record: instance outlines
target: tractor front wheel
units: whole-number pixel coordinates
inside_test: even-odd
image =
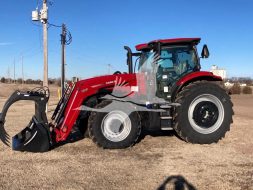
[[[137,112],[134,111],[128,103],[123,103],[117,102],[117,103],[109,101],[103,101],[96,106],[97,111],[92,112],[89,118],[89,132],[90,136],[95,143],[99,146],[104,148],[115,149],[119,149],[128,147],[134,145],[138,139],[141,132],[140,118]]]
[[[232,117],[233,113],[232,106],[233,106],[229,96],[227,94],[221,87],[214,83],[206,81],[198,81],[191,84],[183,88],[181,92],[177,95],[176,102],[182,105],[176,108],[175,119],[175,124],[174,128],[178,135],[184,140],[188,142],[202,144],[208,144],[212,143],[217,142],[224,137],[226,132],[230,130],[230,125],[232,122]]]

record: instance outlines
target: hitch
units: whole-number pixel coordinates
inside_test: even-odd
[[[12,138],[12,146],[13,150],[19,151],[38,152],[44,152],[49,150],[52,144],[49,126],[47,118],[45,111],[46,109],[46,105],[49,99],[50,93],[48,87],[43,88],[36,88],[31,91],[23,92],[19,91],[15,91],[9,98],[6,102],[3,108],[2,113],[0,113],[0,140],[5,144],[9,146],[9,136],[4,128],[5,118],[8,110],[11,105],[18,101],[23,100],[35,101],[35,114],[26,128]]]

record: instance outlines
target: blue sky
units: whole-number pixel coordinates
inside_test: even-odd
[[[58,25],[64,22],[72,33],[73,41],[71,45],[66,47],[67,61],[66,72],[68,78],[75,76],[83,78],[101,74],[106,74],[108,70],[107,64],[112,64],[112,71],[118,70],[123,71],[127,71],[126,60],[126,53],[122,46],[129,45],[132,49],[137,44],[157,39],[180,37],[201,37],[202,39],[199,49],[200,51],[204,43],[208,44],[211,55],[208,60],[202,60],[202,70],[210,70],[211,65],[215,64],[222,68],[227,69],[229,77],[236,76],[253,77],[253,63],[252,59],[253,45],[253,0],[212,0],[207,1],[197,0],[158,0],[154,1],[148,0],[129,0],[125,1],[113,0],[98,0],[94,1],[90,0],[75,0],[71,1],[63,0],[51,0],[54,4],[49,7],[49,22]],[[8,68],[13,76],[13,66],[14,58],[16,61],[16,78],[21,77],[21,55],[24,55],[24,66],[25,78],[38,78],[42,79],[43,73],[43,66],[42,27],[31,21],[31,11],[35,9],[39,0],[10,0],[1,2],[1,9],[0,16],[1,20],[0,43],[0,76],[7,76]],[[59,28],[50,27],[49,30],[49,77],[55,78],[60,76],[61,49],[59,36],[61,31]]]

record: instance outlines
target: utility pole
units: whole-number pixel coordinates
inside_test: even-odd
[[[8,66],[7,73],[8,83],[12,83],[11,82],[10,79],[11,81],[10,77],[11,79],[10,72],[10,66]]]
[[[62,56],[61,71],[61,95],[63,96],[65,89],[64,90],[65,76],[65,53],[66,37],[66,28],[65,24],[62,24],[62,31],[61,38],[62,52]]]
[[[43,46],[44,68],[43,85],[43,86],[48,87],[48,11],[47,0],[41,0],[43,1],[43,5],[42,8],[39,14],[38,8],[34,11],[32,11],[32,21],[41,21],[41,22],[43,26]],[[47,109],[46,107],[46,111],[47,113]]]
[[[41,21],[43,25],[43,40],[44,56],[44,69],[43,86],[49,87],[48,86],[48,30],[47,25],[48,17],[48,13],[47,0],[43,0],[43,9],[41,11]]]
[[[41,21],[41,22],[43,26],[43,42],[44,66],[43,87],[44,86],[48,87],[48,11],[47,0],[42,0],[43,2],[43,6],[39,13],[38,8],[37,7],[35,11],[32,11],[32,21]]]
[[[21,55],[21,59],[22,69],[22,86],[24,83],[24,76],[23,63],[23,55]]]
[[[13,72],[14,76],[14,85],[16,80],[15,77],[16,77],[15,74],[16,76],[15,71],[15,63],[16,65],[15,61],[15,57],[14,60],[13,64],[14,68],[14,74]]]

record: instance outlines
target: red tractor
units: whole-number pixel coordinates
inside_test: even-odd
[[[174,130],[182,140],[192,143],[207,144],[218,142],[230,128],[233,113],[231,99],[221,85],[222,78],[209,72],[200,71],[200,60],[196,47],[201,38],[181,38],[174,39],[158,40],[136,46],[137,53],[132,53],[131,49],[125,46],[127,54],[128,73],[122,73],[118,71],[111,75],[96,77],[69,84],[65,91],[51,118],[52,122],[48,122],[45,111],[47,102],[49,98],[49,89],[41,88],[26,92],[15,91],[6,103],[0,116],[0,138],[5,144],[9,144],[9,138],[4,128],[5,117],[9,107],[18,100],[35,100],[35,114],[26,128],[12,138],[12,149],[21,151],[42,152],[47,151],[56,145],[67,140],[74,129],[78,128],[83,134],[88,131],[89,135],[96,144],[104,148],[125,148],[135,144],[143,130]],[[200,58],[209,58],[208,47],[204,45]]]

